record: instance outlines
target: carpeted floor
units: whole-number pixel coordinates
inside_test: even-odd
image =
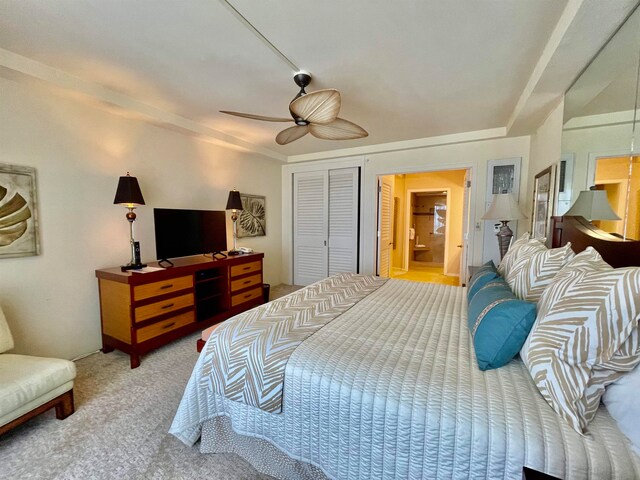
[[[197,358],[196,345],[197,333],[143,356],[140,368],[130,370],[128,356],[118,351],[107,354],[97,353],[76,362],[78,372],[74,389],[76,413],[62,421],[56,420],[54,411],[50,411],[0,437],[0,479],[229,479],[267,479],[235,454],[200,454],[197,445],[190,449],[167,433],[187,381]],[[282,285],[273,287],[271,293],[272,299],[300,288]]]

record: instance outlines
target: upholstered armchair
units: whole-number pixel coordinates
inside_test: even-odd
[[[55,407],[57,419],[63,419],[74,413],[73,384],[76,373],[75,363],[67,360],[4,353],[14,348],[14,342],[3,312],[0,307],[0,435],[42,413]]]

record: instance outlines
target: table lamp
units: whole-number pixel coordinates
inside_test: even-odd
[[[128,264],[121,267],[122,271],[141,269],[147,265],[141,263],[139,242],[134,241],[134,229],[133,224],[136,218],[134,210],[137,206],[145,204],[138,182],[136,177],[131,177],[128,171],[126,176],[120,176],[115,197],[113,203],[125,206],[128,210],[126,217],[129,223],[130,229],[131,260]]]
[[[228,251],[228,255],[238,255],[240,252],[236,249],[237,233],[237,227],[238,211],[243,210],[242,201],[241,202],[240,192],[235,189],[229,192],[229,194],[226,209],[232,211],[232,215],[231,217],[233,224],[233,250]]]
[[[597,190],[592,186],[591,189],[586,191],[581,191],[576,201],[564,215],[569,216],[581,216],[590,222],[593,220],[621,220],[621,218],[614,212],[609,203],[606,190]]]
[[[499,220],[502,224],[499,231],[496,235],[498,239],[499,250],[501,259],[503,258],[508,249],[514,232],[508,227],[508,222],[512,220],[526,219],[526,215],[523,214],[513,194],[507,193],[495,194],[489,209],[482,218],[484,220]]]

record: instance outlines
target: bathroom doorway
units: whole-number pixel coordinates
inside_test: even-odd
[[[378,275],[394,278],[456,285],[460,284],[460,268],[465,242],[465,216],[470,213],[464,208],[468,169],[462,169],[379,176],[378,229]]]
[[[593,184],[595,189],[606,191],[608,200],[611,207],[621,220],[593,220],[593,224],[605,231],[631,240],[640,240],[640,156],[621,156],[619,157],[602,157],[596,158]]]
[[[406,223],[409,227],[409,234],[406,239],[404,264],[408,270],[418,269],[426,267],[440,267],[444,270],[444,262],[447,245],[446,241],[447,237],[448,203],[449,190],[407,190],[407,203],[409,207],[406,211],[407,218]]]

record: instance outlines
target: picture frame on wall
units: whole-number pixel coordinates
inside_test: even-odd
[[[241,238],[261,236],[266,236],[266,196],[246,194],[241,193],[240,195],[242,202],[243,210],[239,212],[237,224],[237,237]]]
[[[39,232],[37,215],[36,168],[4,164],[0,164],[0,259],[5,258],[20,257],[38,255],[40,251]]]
[[[555,165],[552,165],[537,174],[534,179],[534,186],[532,220],[532,226],[531,230],[533,238],[542,239],[549,238],[550,219],[552,215],[552,208],[554,204],[553,194],[554,196]]]
[[[490,208],[496,194],[509,193],[513,194],[515,198],[519,198],[520,188],[520,176],[522,157],[514,157],[510,158],[496,159],[487,161],[487,171],[484,212]],[[501,223],[494,220],[484,220],[482,223],[483,236],[482,249],[482,264],[492,260],[496,265],[500,263],[501,259],[496,236],[500,229]],[[514,232],[518,232],[518,220],[509,222],[510,227]]]

